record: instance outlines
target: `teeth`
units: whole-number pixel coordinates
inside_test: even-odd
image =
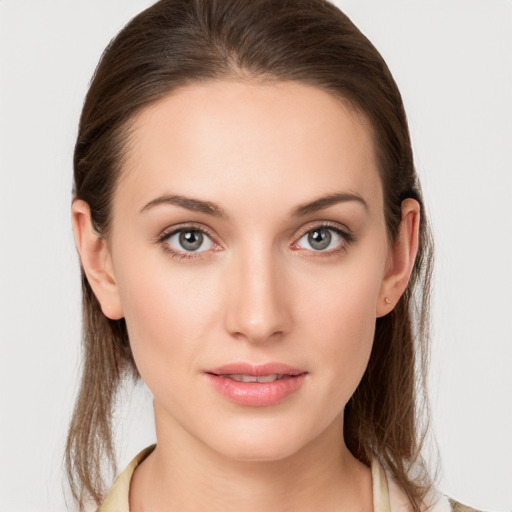
[[[274,374],[262,376],[258,376],[235,374],[229,375],[222,375],[222,377],[231,379],[239,382],[250,383],[255,383],[257,382],[262,383],[266,383],[273,382],[282,378],[284,376],[281,374]]]
[[[273,381],[281,379],[283,376],[284,375],[275,374],[271,374],[273,375],[261,376],[257,377],[258,382],[273,382]]]

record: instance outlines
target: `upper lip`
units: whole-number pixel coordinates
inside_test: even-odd
[[[245,362],[235,362],[207,370],[206,373],[217,375],[239,375],[260,376],[264,376],[276,374],[283,375],[299,375],[305,373],[305,370],[300,369],[278,362],[271,362],[263,364],[253,364]]]

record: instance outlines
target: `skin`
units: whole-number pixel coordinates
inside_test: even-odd
[[[362,377],[370,355],[376,318],[390,312],[407,285],[418,245],[419,205],[411,199],[403,202],[399,241],[391,247],[385,229],[382,186],[375,158],[371,130],[364,118],[343,102],[322,90],[298,83],[259,84],[233,81],[221,81],[185,86],[142,112],[135,120],[120,181],[114,195],[112,224],[107,241],[97,237],[92,228],[87,203],[73,202],[73,226],[82,264],[107,318],[125,318],[137,367],[153,395],[158,448],[136,469],[130,489],[130,511],[176,510],[293,511],[338,510],[372,511],[371,472],[348,452],[343,439],[343,409]],[[205,378],[205,370],[240,360],[253,363],[281,362],[308,372],[301,389],[277,404],[263,407],[237,406],[219,394]],[[205,243],[197,252],[186,252],[170,231],[185,228],[205,231]],[[189,209],[191,203],[171,204],[163,200],[172,194],[214,203],[223,215]],[[310,231],[323,225],[348,234],[329,231],[333,241],[326,250],[315,249],[308,238]],[[351,196],[313,211],[296,210],[334,192]]]

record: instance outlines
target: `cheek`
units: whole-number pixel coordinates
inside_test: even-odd
[[[216,275],[205,276],[200,273],[175,268],[160,258],[154,261],[148,260],[142,264],[133,265],[126,259],[116,271],[121,300],[135,362],[144,381],[152,389],[152,381],[164,377],[168,379],[171,373],[175,375],[192,367],[200,354],[201,341],[212,328],[216,318],[217,303],[215,289]]]
[[[334,333],[351,331],[357,339],[358,332],[365,338],[368,334],[368,325],[371,333],[376,319],[376,307],[383,279],[385,258],[366,256],[362,251],[355,254],[339,265],[311,275],[304,279],[301,275],[301,281],[295,284],[296,289],[294,295],[301,298],[300,316],[309,319],[310,324],[319,329]]]
[[[376,319],[376,307],[383,275],[383,259],[358,257],[336,272],[332,272],[320,282],[310,283],[302,297],[301,311],[300,315],[304,320],[302,329],[308,332],[307,337],[314,342],[313,356],[321,355],[322,372],[335,396],[333,400],[344,405],[355,390],[367,366],[373,343]]]
[[[331,378],[343,380],[353,390],[348,390],[350,396],[366,367],[373,342],[375,326],[375,309],[372,303],[373,295],[373,289],[368,290],[367,295],[360,286],[356,292],[340,292],[322,305],[317,303],[315,316],[318,320],[315,339],[320,346],[318,349],[331,364],[325,366],[332,370]]]

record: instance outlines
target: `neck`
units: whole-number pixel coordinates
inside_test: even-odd
[[[370,470],[351,455],[343,440],[343,424],[340,416],[316,439],[292,455],[279,460],[263,461],[244,461],[229,459],[201,443],[186,432],[177,433],[175,429],[167,430],[157,423],[157,448],[135,471],[130,488],[130,512],[154,512],[177,510],[184,512],[201,510],[218,511],[239,511],[250,512],[263,510],[305,512],[321,510],[348,510],[356,512],[368,512],[373,510]]]

